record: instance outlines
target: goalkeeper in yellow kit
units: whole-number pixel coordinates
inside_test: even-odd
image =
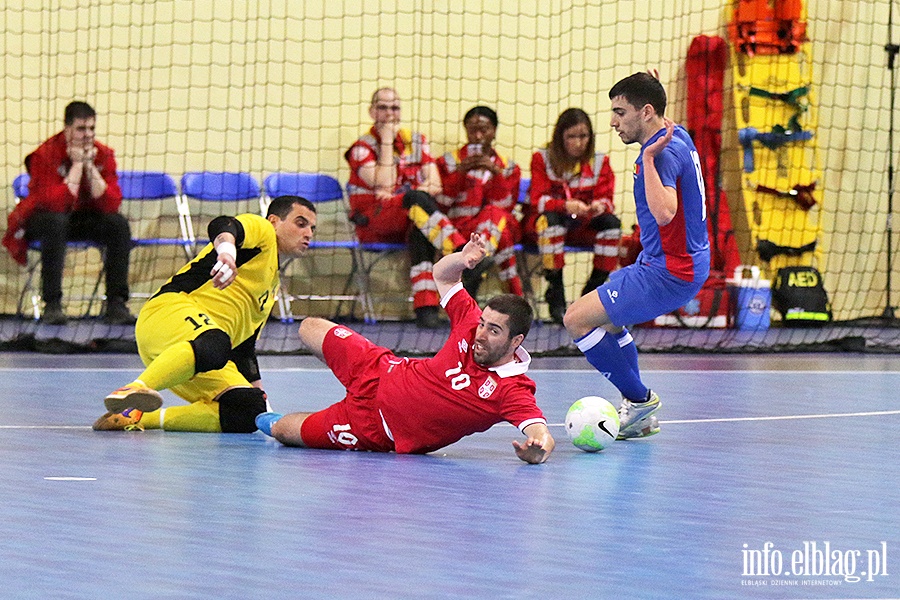
[[[249,433],[256,430],[255,417],[267,409],[255,351],[256,340],[272,308],[279,285],[279,255],[296,256],[308,249],[316,227],[316,211],[311,201],[295,196],[283,196],[273,199],[266,218],[251,214],[217,217],[208,226],[210,243],[193,259],[164,284],[140,311],[135,332],[139,353],[146,368],[135,381],[111,393],[104,401],[108,411],[93,424],[95,431],[159,429],[179,431]],[[191,404],[162,408],[161,389],[169,389]]]

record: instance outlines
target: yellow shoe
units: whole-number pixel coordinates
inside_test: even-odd
[[[105,399],[105,405],[108,411],[112,413],[121,413],[129,408],[137,409],[143,412],[150,412],[159,409],[163,403],[163,399],[160,393],[150,388],[134,384],[129,384],[108,395]]]
[[[139,422],[143,414],[142,411],[135,409],[127,409],[121,413],[108,412],[99,418],[92,426],[93,430],[98,431],[143,431],[144,427]]]

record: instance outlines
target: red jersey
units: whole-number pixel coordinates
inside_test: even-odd
[[[481,313],[477,304],[463,289],[461,282],[446,294],[441,301],[451,320],[450,338],[433,358],[423,359],[398,358],[382,362],[377,398],[389,436],[393,438],[396,453],[427,453],[451,444],[470,434],[487,430],[496,423],[507,421],[522,430],[533,423],[547,423],[534,397],[535,383],[525,374],[532,358],[524,348],[518,348],[514,362],[486,369],[475,362],[471,350]]]
[[[122,201],[122,195],[118,182],[114,153],[112,149],[96,141],[94,145],[96,152],[94,163],[107,185],[106,191],[97,198],[91,198],[88,190],[84,187],[78,197],[73,196],[64,180],[73,164],[67,153],[67,145],[64,132],[60,132],[46,141],[25,159],[27,169],[31,177],[28,196],[18,203],[8,217],[8,226],[3,242],[16,261],[24,265],[26,260],[27,242],[24,237],[24,229],[31,214],[36,210],[63,213],[78,210],[91,210],[103,213],[114,213],[118,211]]]
[[[446,154],[436,161],[441,177],[443,192],[437,200],[447,207],[446,214],[450,219],[475,216],[485,205],[493,205],[511,213],[517,201],[521,174],[519,166],[491,149],[491,161],[502,170],[497,176],[485,171],[478,172],[474,171],[466,172],[458,168],[460,164],[469,154],[467,144],[455,152]]]
[[[565,213],[565,201],[571,199],[579,200],[589,205],[593,200],[602,200],[606,205],[606,212],[614,212],[613,197],[615,178],[607,156],[599,152],[589,161],[577,165],[573,170],[561,177],[555,173],[550,166],[546,147],[534,153],[531,166],[530,210],[539,213],[546,213],[550,212]]]
[[[397,177],[394,188],[394,199],[400,203],[404,194],[411,189],[417,189],[424,179],[421,172],[423,165],[436,162],[430,154],[429,144],[423,134],[405,129],[401,129],[394,141],[394,161],[397,168]],[[374,209],[375,199],[374,189],[360,177],[359,171],[362,166],[377,162],[380,139],[373,125],[368,134],[361,137],[346,151],[345,156],[351,171],[348,187],[348,194],[352,213],[361,213],[366,214]]]

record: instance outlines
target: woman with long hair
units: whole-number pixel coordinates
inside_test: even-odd
[[[561,323],[567,307],[563,282],[564,246],[593,246],[594,254],[592,272],[581,293],[586,294],[605,282],[610,272],[616,268],[621,224],[614,212],[613,194],[615,179],[606,154],[595,151],[594,131],[587,112],[578,108],[569,108],[558,117],[550,143],[533,154],[531,165],[531,189],[524,217],[525,242],[538,247],[548,285],[545,296],[552,322]]]

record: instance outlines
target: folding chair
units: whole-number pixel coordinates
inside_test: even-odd
[[[201,237],[194,240],[196,244],[204,244],[208,242],[205,231],[210,221],[221,215],[233,215],[258,211],[261,194],[259,183],[251,174],[240,172],[188,172],[181,177],[181,201],[186,203],[186,210],[190,217],[191,224],[197,228],[192,230],[192,235],[197,234]]]
[[[40,255],[40,241],[29,242],[28,250],[37,252],[37,256],[29,256],[26,266],[26,279],[18,299],[16,313],[19,318],[24,317],[25,298],[30,296],[32,318],[38,320],[41,316],[41,305],[42,297],[35,284],[35,279],[41,264]],[[83,241],[69,241],[66,246],[71,250],[88,250],[92,248],[96,249],[100,255],[100,267],[97,277],[90,295],[86,297],[88,301],[84,316],[89,316],[96,300],[100,299],[99,291],[105,270],[103,266],[105,262],[105,249],[91,242]],[[30,174],[22,173],[15,178],[12,185],[17,204],[29,195]]]
[[[528,244],[520,244],[516,246],[517,254],[517,264],[522,282],[525,296],[534,309],[537,316],[538,304],[544,303],[543,297],[535,293],[533,282],[533,277],[542,276],[544,268],[540,259],[532,267],[527,257],[539,256],[539,251],[536,246]],[[528,202],[531,180],[526,178],[521,178],[518,200],[519,206],[524,205]],[[593,246],[575,246],[567,245],[563,248],[566,254],[587,253],[593,254],[594,250]]]
[[[406,254],[407,245],[404,243],[378,242],[359,242],[359,258],[358,267],[366,287],[367,295],[371,303],[372,289],[371,282],[373,269],[377,264],[388,257],[399,253]],[[406,294],[402,296],[402,302],[404,306],[411,305],[412,299],[411,294]],[[366,254],[375,256],[371,261],[366,259]],[[373,310],[371,322],[377,321]]]
[[[365,282],[367,294],[374,307],[374,303],[372,299],[375,294],[372,274],[376,266],[382,261],[391,256],[402,255],[405,260],[408,256],[408,245],[404,242],[364,242],[359,243],[360,253],[359,268],[361,269]],[[401,287],[398,281],[388,281],[389,290],[402,292],[396,296],[392,295],[389,300],[382,296],[378,303],[378,307],[385,307],[390,301],[403,308],[399,309],[404,312],[411,308],[413,300],[411,290],[407,286]],[[350,194],[351,184],[347,183],[348,197]],[[373,321],[380,317],[373,312]]]
[[[30,176],[28,173],[22,173],[15,178],[12,185],[16,200],[16,205],[22,199],[28,196],[29,192]]]
[[[128,218],[133,242],[133,248],[130,268],[132,284],[131,297],[148,298],[186,261],[193,257],[195,238],[188,203],[178,192],[174,179],[168,173],[152,171],[125,171],[118,172],[119,182],[123,197],[121,212]]]
[[[123,197],[123,212],[129,219],[135,246],[181,246],[188,260],[193,256],[192,250],[195,240],[190,212],[185,198],[179,195],[174,179],[164,172],[146,171],[120,171],[118,175]],[[160,220],[177,215],[180,233],[179,237],[163,236],[165,224]],[[165,208],[172,200],[176,209],[175,215],[170,214]]]
[[[265,214],[272,199],[279,196],[290,195],[303,197],[317,206],[318,225],[315,239],[310,246],[310,250],[346,250],[350,253],[351,269],[340,294],[312,294],[296,295],[289,292],[286,284],[288,267],[292,262],[291,258],[281,265],[282,284],[278,299],[281,322],[293,322],[294,318],[291,306],[293,300],[320,301],[338,301],[335,314],[339,314],[343,302],[359,302],[363,309],[364,319],[369,323],[372,319],[372,308],[369,300],[364,271],[358,267],[361,259],[359,244],[347,217],[347,206],[341,186],[335,178],[322,173],[281,172],[271,174],[265,178],[263,186],[264,192],[260,207],[261,213]],[[348,294],[355,278],[358,294]]]
[[[534,267],[529,266],[528,255],[532,255],[537,254],[537,248],[520,243],[515,246],[517,254],[517,266],[523,286],[523,290],[525,297],[529,302],[537,315],[537,301],[535,296],[532,278],[541,268],[540,262]],[[521,208],[528,203],[528,197],[531,182],[529,178],[522,177],[520,180],[517,202]]]

